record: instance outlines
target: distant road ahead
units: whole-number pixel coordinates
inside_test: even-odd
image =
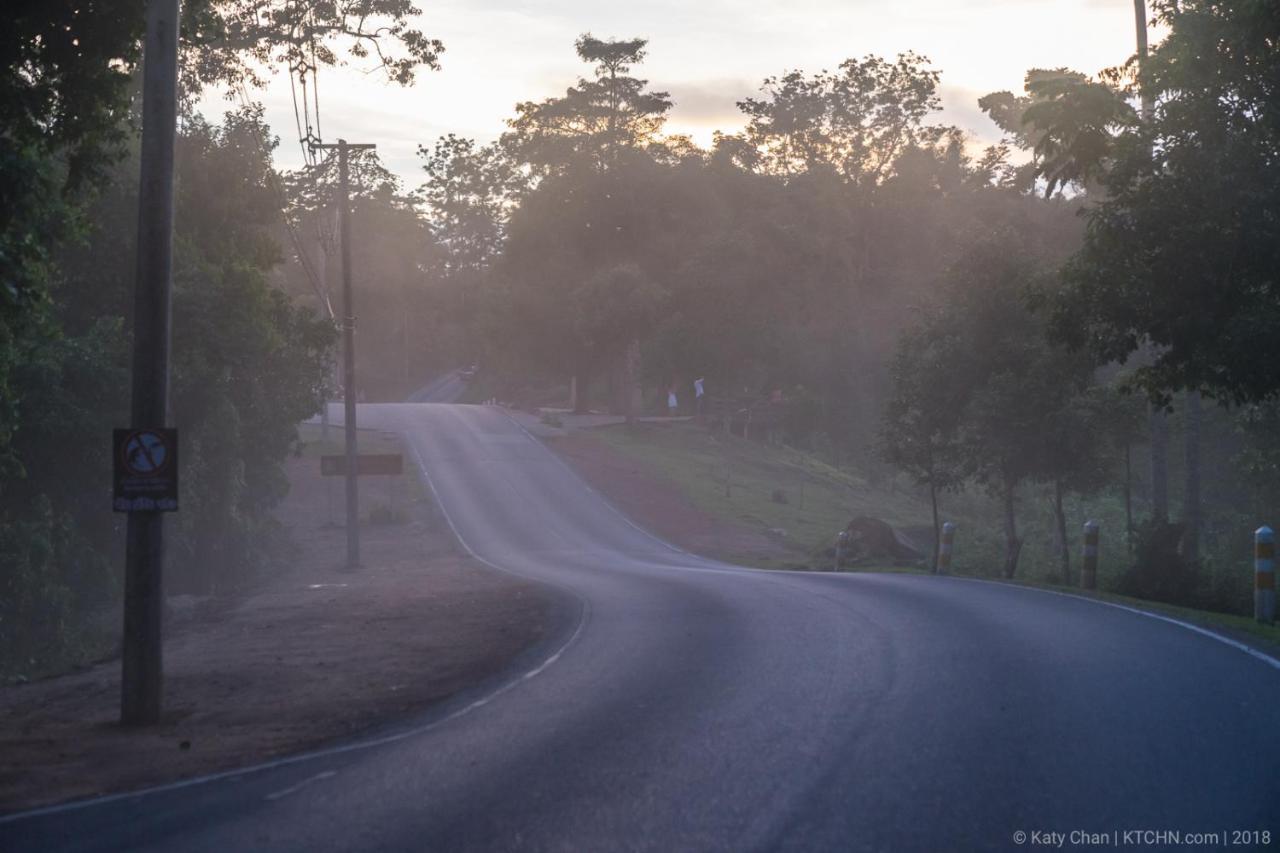
[[[361,406],[361,425],[401,431],[427,471],[458,534],[480,558],[556,586],[565,600],[565,627],[490,695],[471,695],[411,722],[426,729],[381,745],[325,755],[232,777],[0,824],[0,849],[9,850],[794,851],[1030,849],[1015,843],[1015,832],[1164,830],[1211,833],[1280,829],[1280,670],[1263,660],[1173,624],[1083,600],[1004,585],[926,576],[769,573],[738,569],[675,551],[628,523],[498,408],[389,404]]]
[[[449,372],[436,379],[409,395],[406,402],[415,403],[455,403],[465,391],[467,386],[467,381],[462,375],[462,370],[458,369]]]

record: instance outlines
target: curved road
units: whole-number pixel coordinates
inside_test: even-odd
[[[1014,832],[1159,830],[1219,832],[1280,829],[1280,670],[1272,663],[1174,624],[1083,600],[1003,585],[924,576],[770,573],[741,570],[679,552],[632,526],[498,409],[465,406],[391,404],[361,406],[361,423],[406,434],[462,541],[484,561],[556,586],[565,601],[565,627],[502,682],[448,704],[385,740],[208,781],[0,822],[0,850],[544,850],[555,851],[950,850],[1015,849]]]

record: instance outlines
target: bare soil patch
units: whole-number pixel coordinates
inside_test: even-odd
[[[545,443],[620,510],[654,534],[691,552],[718,559],[751,563],[794,562],[804,556],[794,548],[741,524],[736,524],[699,509],[677,485],[647,472],[639,462],[628,458],[593,436],[590,431],[576,430],[562,436],[544,438]]]
[[[497,673],[551,630],[552,602],[544,588],[495,571],[459,554],[446,528],[422,499],[402,498],[409,519],[402,524],[362,525],[364,568],[357,573],[342,571],[346,531],[331,524],[331,485],[320,477],[318,458],[290,459],[292,492],[278,514],[293,543],[287,558],[255,594],[236,602],[209,602],[171,623],[165,650],[165,722],[151,729],[125,729],[118,724],[119,662],[112,660],[82,672],[0,690],[0,812],[136,788],[256,763],[408,717]],[[365,491],[375,497],[380,488],[376,483]],[[335,512],[343,513],[339,488]]]

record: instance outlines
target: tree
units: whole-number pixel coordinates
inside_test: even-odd
[[[1054,329],[1061,340],[1093,350],[1100,358],[1121,361],[1140,351],[1148,354],[1133,380],[1161,405],[1185,388],[1187,455],[1184,554],[1194,559],[1199,549],[1199,431],[1201,390],[1230,404],[1273,399],[1280,391],[1280,373],[1274,329],[1280,315],[1274,295],[1280,250],[1280,229],[1272,213],[1280,201],[1280,183],[1275,166],[1280,145],[1280,122],[1276,121],[1277,77],[1280,62],[1271,46],[1280,31],[1280,20],[1269,6],[1252,3],[1157,2],[1155,19],[1170,32],[1140,67],[1136,84],[1151,105],[1150,120],[1119,137],[1115,163],[1104,180],[1108,196],[1091,210],[1085,245],[1070,265],[1057,303]]]
[[[1046,340],[1044,319],[1029,310],[1027,299],[1053,265],[1022,247],[1013,233],[975,246],[956,265],[951,275],[952,292],[947,315],[958,337],[970,347],[966,365],[954,361],[951,370],[962,369],[973,379],[960,431],[961,442],[974,478],[1000,499],[1004,509],[1006,548],[1004,575],[1010,579],[1016,575],[1022,543],[1016,520],[1016,490],[1025,481],[1052,482],[1061,494],[1075,465],[1088,469],[1069,449],[1060,447],[1064,419],[1073,418],[1078,429],[1086,425],[1071,412],[1092,380],[1093,364],[1086,355],[1071,352]]]
[[[513,199],[523,187],[518,170],[497,145],[477,146],[474,141],[449,134],[437,140],[432,150],[420,145],[418,153],[425,161],[423,167],[429,177],[418,192],[427,207],[435,230],[448,252],[451,269],[483,270],[495,259],[500,250]]]
[[[833,171],[851,184],[873,186],[888,177],[899,155],[910,147],[936,142],[943,129],[924,125],[925,118],[941,106],[936,90],[940,74],[929,67],[927,58],[905,52],[891,62],[874,55],[842,62],[837,73],[822,71],[808,76],[799,70],[765,80],[762,88],[765,98],[747,98],[737,104],[749,120],[743,135],[747,148],[760,152],[760,164],[771,174],[789,176],[818,171]]]
[[[666,92],[646,91],[647,81],[630,76],[630,67],[644,61],[646,39],[599,40],[587,32],[574,43],[579,58],[594,65],[592,78],[580,78],[562,97],[516,104],[516,117],[507,121],[510,129],[499,141],[509,157],[536,177],[566,173],[576,169],[602,170],[619,165],[620,161],[659,144],[659,135],[672,104]]]
[[[1091,210],[1085,246],[1072,262],[1057,308],[1055,328],[1064,341],[1091,348],[1105,359],[1122,360],[1150,340],[1156,357],[1137,371],[1135,382],[1166,401],[1173,390],[1199,387],[1228,402],[1266,400],[1280,391],[1280,364],[1273,332],[1280,310],[1274,298],[1280,230],[1271,213],[1280,197],[1280,180],[1274,165],[1280,146],[1280,122],[1276,118],[1276,75],[1280,62],[1268,46],[1280,31],[1280,21],[1270,9],[1251,2],[1156,4],[1157,17],[1170,35],[1153,50],[1141,81],[1157,100],[1151,126],[1124,136],[1116,167],[1107,176],[1108,199]]]
[[[886,405],[880,437],[880,450],[886,461],[909,474],[917,483],[928,487],[934,535],[933,570],[937,572],[941,529],[938,502],[939,490],[962,488],[967,474],[958,432],[971,388],[970,379],[957,369],[964,354],[964,342],[957,338],[943,315],[935,311],[925,314],[920,324],[904,332],[900,339],[890,370],[893,382],[893,393]]]
[[[988,94],[979,100],[979,105],[1018,147],[1032,151],[1034,160],[1026,167],[1034,177],[1044,177],[1046,197],[1065,187],[1088,188],[1102,177],[1109,165],[1117,132],[1136,123],[1137,115],[1120,90],[1106,83],[1092,80],[1085,75],[1065,68],[1051,70],[1031,69],[1025,77],[1025,96],[1015,96],[1006,91]]]

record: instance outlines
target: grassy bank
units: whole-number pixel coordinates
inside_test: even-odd
[[[690,424],[644,425],[593,429],[591,435],[651,474],[675,484],[700,510],[762,530],[785,530],[788,538],[808,553],[814,569],[827,565],[820,554],[850,519],[861,514],[882,519],[912,537],[926,550],[932,543],[928,495],[902,477],[886,477],[837,468],[798,450],[710,432]],[[1098,519],[1102,530],[1098,583],[1103,592],[1089,594],[1109,601],[1148,609],[1241,635],[1280,643],[1280,628],[1259,625],[1249,617],[1151,602],[1104,591],[1114,589],[1130,562],[1123,503],[1119,493],[1105,492],[1086,498],[1072,496],[1066,503],[1072,580],[1079,578],[1079,531],[1085,519]],[[941,496],[942,517],[958,523],[954,572],[959,575],[998,579],[1004,547],[1000,506],[979,490]],[[1025,541],[1017,582],[1063,591],[1080,592],[1063,581],[1049,493],[1041,487],[1025,486],[1019,493],[1019,532]],[[1200,570],[1208,580],[1227,589],[1226,599],[1247,610],[1251,601],[1252,568],[1247,535],[1208,550]]]
[[[874,485],[858,474],[829,466],[817,458],[787,448],[773,447],[685,424],[659,425],[640,424],[632,427],[618,426],[592,430],[592,435],[651,472],[676,484],[701,509],[725,519],[764,529],[785,530],[788,538],[807,550],[825,546],[857,514],[876,516],[903,530],[929,525],[928,509],[913,495],[882,485]]]

